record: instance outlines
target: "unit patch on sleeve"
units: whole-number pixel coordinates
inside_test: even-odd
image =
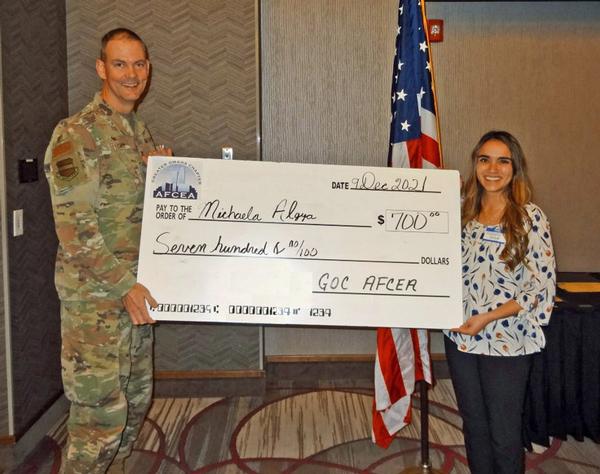
[[[52,151],[52,163],[51,165],[53,174],[56,180],[66,183],[74,184],[82,179],[77,179],[77,177],[82,178],[83,171],[80,156],[75,149],[72,141],[65,141],[55,146]]]

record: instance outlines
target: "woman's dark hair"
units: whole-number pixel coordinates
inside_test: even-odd
[[[525,156],[520,144],[514,136],[505,131],[489,131],[482,136],[473,150],[471,156],[471,174],[465,184],[462,208],[462,228],[471,220],[477,218],[481,210],[481,201],[484,190],[477,179],[476,170],[480,150],[484,144],[491,140],[498,140],[507,146],[511,154],[513,174],[511,182],[506,191],[507,203],[501,222],[506,243],[501,256],[509,269],[514,270],[518,264],[524,261],[529,243],[528,232],[531,222],[524,206],[531,201],[533,192],[531,183],[527,173],[527,166]]]

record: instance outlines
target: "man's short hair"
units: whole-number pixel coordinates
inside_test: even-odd
[[[126,28],[116,28],[106,33],[102,38],[101,42],[100,59],[105,62],[106,58],[106,49],[107,45],[111,40],[116,39],[123,38],[132,40],[140,42],[143,46],[146,59],[148,59],[148,50],[146,45],[139,35],[132,31]]]

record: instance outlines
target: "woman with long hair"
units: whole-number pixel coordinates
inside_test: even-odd
[[[472,473],[524,473],[524,453],[521,434],[523,407],[532,354],[541,350],[546,343],[541,326],[549,323],[555,292],[555,262],[548,220],[540,208],[531,202],[532,191],[523,150],[515,137],[505,131],[489,131],[479,140],[472,153],[471,174],[464,186],[462,210],[462,258],[464,323],[459,327],[445,332],[445,349],[463,426],[468,462]]]

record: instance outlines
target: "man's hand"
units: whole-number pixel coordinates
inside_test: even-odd
[[[472,316],[459,327],[450,329],[450,331],[472,336],[476,335],[484,329],[487,324],[493,320],[488,317],[489,313],[485,313]]]
[[[154,149],[149,151],[148,153],[142,154],[142,158],[143,162],[147,165],[149,155],[150,156],[173,156],[173,152],[171,148],[167,147],[164,145],[159,145],[158,147]]]
[[[152,308],[156,307],[158,305],[157,301],[153,298],[148,289],[140,283],[136,283],[122,299],[125,308],[129,314],[132,322],[135,325],[152,324],[156,321],[152,319],[147,309],[146,302],[148,302]]]

